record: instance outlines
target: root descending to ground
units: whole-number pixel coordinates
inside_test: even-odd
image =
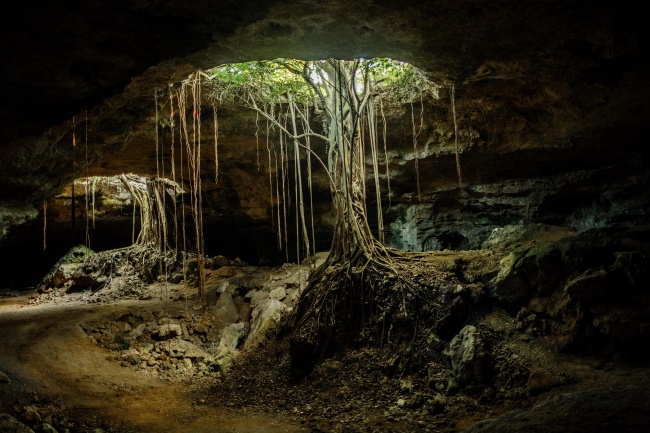
[[[424,359],[428,340],[446,331],[445,317],[452,315],[456,298],[462,296],[454,275],[438,272],[420,255],[405,253],[382,248],[371,260],[361,254],[349,262],[337,260],[327,262],[313,274],[291,321],[290,347],[293,367],[298,377],[307,374],[316,363],[342,349],[369,346],[380,349],[390,366],[391,373],[400,375],[421,365]]]

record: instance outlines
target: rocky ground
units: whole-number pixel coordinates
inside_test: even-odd
[[[37,293],[27,297],[6,297],[0,301],[1,344],[0,359],[0,431],[91,432],[217,431],[406,432],[512,432],[645,431],[650,420],[650,376],[647,367],[650,329],[647,230],[574,232],[549,225],[497,229],[479,250],[414,255],[426,272],[413,270],[412,277],[428,284],[442,313],[414,318],[417,333],[400,336],[398,322],[380,342],[360,339],[316,364],[310,371],[297,377],[293,367],[285,323],[294,310],[311,268],[308,264],[266,268],[249,266],[242,261],[216,257],[206,261],[206,300],[198,302],[196,288],[175,278],[179,270],[170,265],[166,278],[140,273],[125,251],[111,253],[111,266],[84,251],[71,252],[44,280]]]

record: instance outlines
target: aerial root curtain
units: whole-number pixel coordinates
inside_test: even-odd
[[[385,247],[383,241],[382,178],[386,178],[386,190],[390,179],[387,162],[385,109],[398,110],[405,105],[422,104],[425,97],[438,99],[439,86],[429,81],[423,72],[407,64],[386,59],[305,61],[286,59],[228,65],[198,73],[188,79],[189,84],[201,76],[206,80],[201,89],[212,103],[216,119],[217,107],[229,104],[240,105],[255,111],[257,126],[260,118],[267,122],[267,132],[272,129],[278,138],[276,146],[267,146],[270,191],[274,194],[272,170],[276,173],[275,188],[278,211],[274,216],[278,224],[278,239],[283,239],[287,249],[287,206],[290,200],[295,207],[296,235],[296,250],[300,251],[300,241],[308,257],[312,249],[305,207],[304,178],[299,160],[308,161],[307,186],[311,187],[312,158],[323,170],[329,182],[335,221],[331,247],[327,261],[314,272],[295,312],[292,351],[298,359],[303,353],[311,353],[310,358],[322,356],[331,348],[337,330],[354,330],[378,310],[372,287],[377,282],[393,281],[388,295],[391,305],[387,310],[400,311],[406,315],[413,297],[407,293],[407,282],[401,277],[400,254]],[[376,192],[378,228],[376,237],[369,226],[366,199],[368,191],[366,180],[371,178]],[[290,189],[288,176],[290,153],[294,162],[293,201],[289,194]],[[379,136],[379,121],[383,121],[385,171],[380,163],[382,155]],[[414,159],[418,158],[416,135],[414,131]],[[215,130],[215,151],[218,134]]]

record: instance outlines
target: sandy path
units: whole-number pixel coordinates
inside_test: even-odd
[[[0,299],[0,371],[6,372],[15,384],[64,403],[71,418],[84,417],[96,418],[102,425],[110,427],[122,426],[132,431],[145,433],[162,432],[204,433],[305,432],[306,429],[266,415],[243,412],[235,408],[219,408],[194,404],[194,398],[184,384],[164,382],[150,375],[127,368],[106,359],[111,352],[91,343],[79,325],[84,322],[104,319],[123,314],[135,308],[156,307],[156,301],[124,301],[108,304],[92,305],[68,303],[20,306],[26,299]]]

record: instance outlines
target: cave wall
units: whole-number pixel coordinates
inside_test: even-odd
[[[42,202],[62,193],[72,180],[87,174],[105,176],[131,172],[146,176],[156,174],[154,94],[198,69],[226,63],[283,56],[309,59],[387,56],[411,62],[427,71],[442,86],[438,100],[425,101],[422,126],[414,152],[409,107],[391,120],[389,147],[392,195],[385,194],[389,245],[416,250],[477,247],[494,228],[513,223],[544,222],[586,230],[591,227],[646,225],[648,180],[646,140],[650,123],[649,53],[644,44],[650,38],[639,5],[580,1],[414,1],[319,2],[311,1],[199,1],[193,2],[71,2],[65,5],[24,3],[2,18],[0,89],[4,102],[0,124],[0,247],[3,259],[15,255],[16,245],[30,243],[26,259],[42,244]],[[204,192],[209,249],[250,256],[249,260],[273,261],[283,256],[277,253],[264,167],[257,173],[255,126],[250,112],[223,112],[220,152],[220,183],[210,182],[213,157],[205,153]],[[321,180],[315,204],[320,247],[327,248],[331,217],[328,206],[329,195]],[[450,85],[454,84],[463,184],[457,187]],[[50,226],[52,239],[73,239],[63,218]],[[106,230],[130,231],[130,217],[104,220]],[[418,154],[420,198],[414,168],[414,154]],[[1,269],[10,273],[7,259]]]

